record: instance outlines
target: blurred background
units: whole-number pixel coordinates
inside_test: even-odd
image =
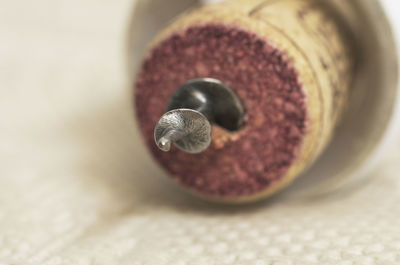
[[[152,163],[136,128],[132,104],[131,85],[127,68],[127,34],[134,0],[37,0],[0,0],[0,264],[247,264],[362,264],[398,264],[400,260],[400,188],[398,138],[386,155],[387,160],[371,173],[372,177],[362,190],[339,198],[306,204],[276,199],[251,206],[227,209],[207,204],[182,193],[165,179],[162,170]],[[398,37],[400,36],[400,2],[393,0],[383,0],[384,4]]]

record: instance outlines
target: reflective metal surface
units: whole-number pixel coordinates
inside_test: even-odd
[[[164,151],[169,151],[172,141],[181,149],[189,153],[198,153],[204,151],[209,145],[211,141],[211,127],[210,123],[214,123],[219,126],[227,130],[232,131],[240,129],[244,121],[244,109],[241,103],[232,90],[226,85],[218,80],[210,78],[204,78],[188,81],[175,92],[170,101],[167,108],[168,112],[161,117],[155,128],[155,140],[158,147]]]
[[[209,145],[211,141],[211,127],[210,123],[204,115],[197,111],[189,109],[175,109],[177,110],[172,110],[164,114],[158,122],[155,128],[154,136],[157,146],[164,151],[169,151],[172,143],[175,143],[176,146],[186,152],[191,153],[198,153],[204,151]]]

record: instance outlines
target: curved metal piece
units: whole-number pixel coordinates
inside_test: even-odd
[[[167,110],[170,110],[184,108],[197,110],[207,117],[212,122],[227,130],[232,131],[240,129],[243,125],[245,112],[243,107],[240,101],[234,92],[225,84],[219,80],[211,78],[202,78],[200,79],[194,79],[187,82],[179,88],[173,95],[168,105]]]
[[[189,109],[176,109],[168,112],[163,115],[158,122],[155,128],[154,135],[157,146],[162,150],[166,152],[170,150],[171,143],[174,142],[177,147],[188,153],[199,153],[207,149],[211,142],[211,125],[207,118],[204,115],[197,111]]]
[[[154,135],[157,146],[164,151],[169,151],[173,141],[181,150],[191,153],[199,153],[205,150],[209,145],[211,141],[211,122],[227,130],[232,131],[240,129],[244,122],[245,111],[240,101],[231,89],[226,85],[218,80],[210,78],[204,78],[200,79],[195,79],[187,82],[176,91],[168,104],[167,111],[158,122],[155,128]]]

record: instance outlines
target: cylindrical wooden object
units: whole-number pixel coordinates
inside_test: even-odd
[[[149,48],[137,78],[135,96],[138,117],[144,137],[155,158],[161,163],[175,180],[193,192],[208,199],[229,202],[239,202],[250,201],[271,195],[287,185],[314,162],[327,145],[342,114],[351,84],[355,64],[350,37],[344,24],[333,8],[324,1],[312,0],[235,0],[218,4],[208,5],[188,12],[179,17],[158,36]],[[155,124],[164,112],[170,97],[179,86],[191,79],[205,77],[219,79],[230,87],[238,96],[246,110],[245,125],[237,131],[230,131],[213,125],[212,145],[208,150],[198,155],[188,154],[176,149],[164,154],[154,145],[153,132]]]

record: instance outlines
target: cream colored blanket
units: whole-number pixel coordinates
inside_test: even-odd
[[[287,264],[400,264],[400,153],[394,148],[386,162],[370,174],[370,180],[357,190],[314,201],[294,200],[281,196],[269,201],[246,207],[218,207],[207,204],[182,193],[167,181],[162,170],[152,163],[142,144],[134,122],[128,78],[124,63],[125,55],[124,44],[130,11],[133,3],[129,0],[108,1],[104,0],[64,0],[12,1],[1,0],[0,5],[0,265],[80,265],[123,264],[138,265]]]

